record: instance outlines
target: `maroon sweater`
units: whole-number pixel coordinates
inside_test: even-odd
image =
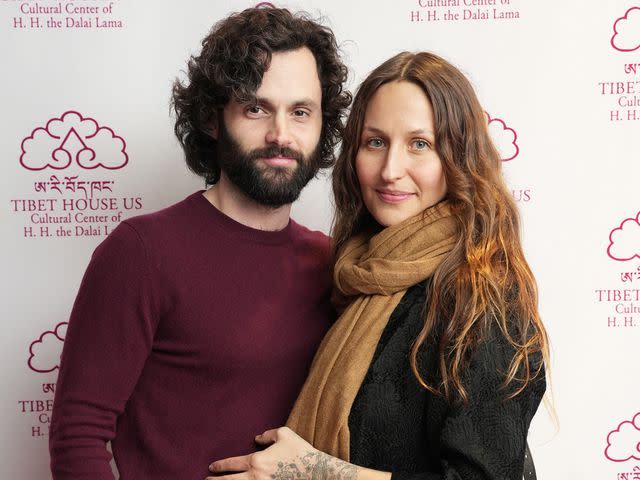
[[[291,222],[283,231],[267,232],[246,227],[223,215],[198,192],[170,208],[123,222],[94,252],[74,305],[64,347],[50,430],[51,465],[54,479],[112,479],[106,442],[110,440],[122,480],[170,479],[202,480],[211,461],[254,451],[253,436],[284,423],[308,371],[314,353],[332,318],[328,298],[330,284],[328,237]]]

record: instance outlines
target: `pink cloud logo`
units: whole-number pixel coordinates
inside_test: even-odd
[[[507,126],[503,120],[498,118],[493,118],[485,111],[489,132],[498,151],[503,162],[515,159],[519,154],[519,148],[517,142],[517,134],[515,130]]]
[[[29,349],[30,357],[29,355],[28,365],[31,370],[40,373],[49,373],[59,368],[60,358],[68,324],[68,322],[62,322],[57,325],[53,331],[46,331],[36,340],[31,343]]]
[[[640,211],[635,218],[627,218],[617,227],[612,230],[609,235],[609,245],[607,251],[608,256],[614,260],[621,261],[627,261],[636,258],[640,258]]]
[[[274,4],[270,2],[260,2],[256,4],[254,8],[259,8],[263,7],[270,8],[276,8]]]
[[[65,169],[75,162],[82,168],[91,170],[100,167],[111,170],[122,169],[128,162],[125,140],[108,127],[99,125],[95,119],[83,116],[78,111],[67,111],[59,118],[50,119],[45,126],[34,129],[28,137],[24,138],[21,144],[20,164],[28,170],[37,171],[47,168],[58,170]]]
[[[613,26],[614,33],[611,39],[611,44],[614,49],[623,52],[630,52],[640,49],[640,7],[633,7],[626,11],[624,16],[617,19]]]
[[[637,413],[631,421],[624,421],[619,424],[617,428],[609,433],[607,437],[607,446],[604,453],[607,459],[616,462],[624,462],[632,459],[640,461],[640,413]]]

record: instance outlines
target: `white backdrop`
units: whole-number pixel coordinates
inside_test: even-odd
[[[503,156],[506,175],[522,213],[526,252],[540,285],[540,307],[552,341],[552,383],[559,424],[556,428],[543,407],[535,418],[530,440],[540,479],[640,480],[640,421],[638,345],[640,334],[640,0],[359,0],[300,0],[274,3],[323,15],[338,37],[350,68],[352,89],[377,63],[402,50],[431,50],[454,62],[470,77],[487,112],[490,129]],[[201,182],[187,171],[178,145],[173,136],[169,107],[170,86],[213,23],[230,12],[253,6],[256,2],[196,0],[164,2],[149,0],[20,1],[0,0],[0,43],[2,50],[1,216],[3,320],[0,354],[2,425],[0,432],[0,470],[2,478],[22,479],[49,478],[47,444],[48,425],[65,325],[82,275],[94,248],[121,219],[167,206],[201,187]],[[293,210],[295,219],[327,232],[331,221],[330,187],[325,176],[309,186]],[[77,8],[94,9],[98,13],[81,13]]]

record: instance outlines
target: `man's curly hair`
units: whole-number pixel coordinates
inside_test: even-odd
[[[341,139],[346,109],[351,101],[351,94],[342,88],[349,72],[339,57],[337,42],[331,30],[312,20],[304,13],[293,14],[287,9],[258,7],[233,14],[216,24],[202,43],[202,50],[199,56],[192,56],[188,63],[188,81],[185,85],[177,79],[173,85],[172,106],[176,114],[175,133],[185,152],[186,162],[190,170],[204,178],[207,185],[215,184],[220,176],[220,168],[217,162],[216,150],[217,142],[206,131],[209,124],[218,121],[219,113],[231,98],[251,102],[260,86],[264,72],[268,69],[273,53],[307,47],[314,54],[322,91],[322,113],[323,121],[319,149],[319,168],[331,167],[335,161],[334,148]]]

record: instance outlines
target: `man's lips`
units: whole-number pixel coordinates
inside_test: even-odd
[[[376,189],[376,193],[381,200],[387,203],[399,203],[404,201],[413,196],[415,194],[408,192],[391,190],[381,189]]]
[[[277,156],[273,157],[262,157],[261,160],[268,165],[276,167],[285,167],[297,164],[297,162],[295,158],[283,156]]]

